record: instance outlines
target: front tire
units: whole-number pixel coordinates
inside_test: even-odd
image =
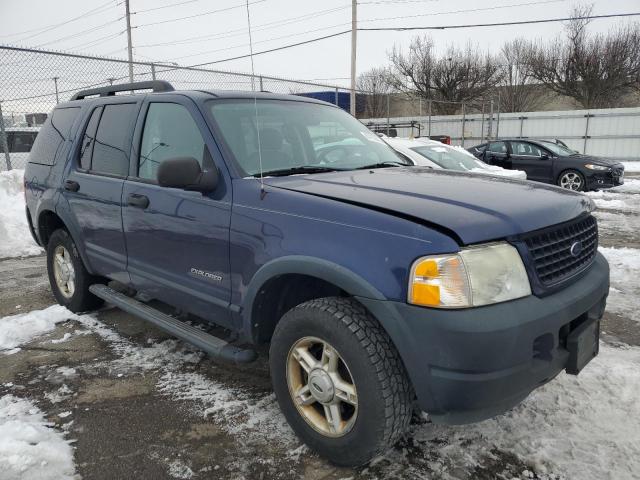
[[[412,413],[413,392],[400,357],[388,336],[376,320],[354,299],[331,297],[308,301],[287,312],[278,323],[271,342],[270,365],[273,387],[281,409],[294,431],[308,446],[335,464],[343,466],[358,466],[364,464],[390,447],[407,429]]]
[[[567,189],[574,191],[584,191],[586,187],[586,182],[584,177],[579,171],[570,169],[563,171],[558,178],[558,186]]]
[[[87,271],[80,256],[73,240],[67,231],[63,229],[57,229],[51,236],[47,245],[47,268],[51,289],[58,303],[64,306],[73,312],[81,312],[95,309],[102,305],[103,301],[89,292],[89,286],[100,282],[100,278],[92,275]]]

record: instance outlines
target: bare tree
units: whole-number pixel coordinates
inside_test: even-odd
[[[589,21],[583,18],[569,21],[565,26],[566,38],[559,37],[547,44],[539,43],[532,47],[529,61],[532,76],[555,93],[573,98],[585,108],[602,108],[619,106],[622,98],[631,92],[638,89],[640,84],[640,24],[636,23],[620,26],[611,30],[605,34],[589,35],[587,28]],[[572,17],[589,17],[593,6],[580,6],[573,10]]]
[[[502,112],[515,112],[530,111],[538,107],[541,101],[541,90],[533,78],[529,61],[531,48],[528,42],[523,39],[515,39],[504,44],[501,50],[500,61],[500,107]]]
[[[430,36],[413,38],[406,55],[401,49],[395,47],[389,56],[393,67],[392,83],[398,90],[427,99],[439,101],[433,105],[437,111],[448,114],[457,112],[463,102],[470,104],[478,100],[498,84],[500,76],[496,60],[488,54],[483,54],[469,43],[463,50],[450,45],[444,56],[438,57],[435,52],[434,46]]]
[[[357,89],[364,98],[364,110],[361,114],[366,118],[376,118],[386,116],[387,112],[386,100],[387,95],[391,94],[392,90],[390,82],[390,75],[388,69],[384,68],[373,68],[358,76],[357,83]]]

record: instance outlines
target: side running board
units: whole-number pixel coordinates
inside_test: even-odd
[[[257,357],[257,353],[253,350],[234,346],[221,339],[163,313],[145,304],[101,284],[93,284],[89,289],[91,293],[127,312],[151,323],[168,333],[196,346],[211,356],[227,361],[238,363],[248,363],[254,361]]]

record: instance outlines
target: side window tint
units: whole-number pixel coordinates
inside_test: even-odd
[[[205,159],[205,144],[195,121],[187,109],[182,105],[170,103],[150,103],[144,126],[140,149],[138,177],[151,180],[156,180],[158,166],[167,159],[182,157],[191,157],[196,159],[202,167]]]
[[[489,145],[489,151],[493,153],[507,153],[507,147],[505,142],[494,142],[490,144]]]
[[[129,142],[131,134],[131,125],[135,104],[114,104],[105,106],[98,127],[95,139],[91,164],[91,170],[95,172],[122,176],[126,176],[129,168]]]
[[[102,111],[102,107],[98,107],[93,112],[88,122],[82,141],[80,153],[80,159],[79,164],[82,169],[89,170],[91,167],[91,156],[94,148],[95,138],[98,123]]]

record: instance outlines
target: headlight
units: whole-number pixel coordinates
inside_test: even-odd
[[[408,302],[416,305],[440,308],[467,308],[502,302],[530,295],[531,291],[527,274],[518,251],[512,246],[506,243],[495,243],[463,249],[457,254],[436,255],[420,258],[412,265],[409,284]]]
[[[590,164],[586,164],[585,167],[592,170],[602,170],[600,171],[606,170],[610,170],[610,167],[600,165]]]

